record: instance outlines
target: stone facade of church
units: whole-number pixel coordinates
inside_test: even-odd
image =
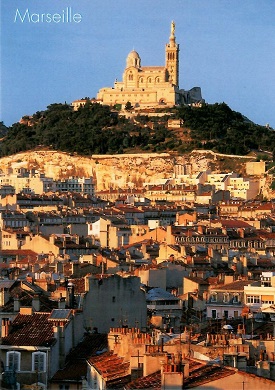
[[[113,88],[103,88],[99,90],[96,100],[104,104],[113,106],[120,103],[123,107],[129,101],[133,107],[139,108],[153,107],[173,106],[177,104],[188,104],[197,103],[202,101],[201,91],[199,87],[195,87],[188,91],[179,88],[179,46],[176,42],[175,33],[175,23],[172,21],[169,42],[165,47],[165,66],[141,66],[141,60],[139,54],[134,50],[130,52],[126,60],[126,67],[123,74],[123,81],[115,81]]]

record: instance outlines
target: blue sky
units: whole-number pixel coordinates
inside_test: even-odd
[[[126,0],[1,0],[1,113],[0,118],[7,126],[17,121],[24,115],[30,115],[45,108],[52,103],[68,103],[86,96],[95,97],[101,87],[112,86],[115,79],[121,80],[128,53],[134,48],[140,55],[142,65],[164,65],[164,50],[170,34],[170,24],[173,19],[176,23],[176,39],[180,46],[180,87],[186,90],[200,85],[204,99],[209,103],[225,102],[233,109],[240,112],[256,123],[263,125],[268,123],[275,129],[275,27],[274,16],[275,4],[274,0]],[[15,19],[17,8],[22,15],[28,7],[30,13],[61,13],[67,7],[71,7],[73,13],[80,13],[83,20],[79,23],[34,23]]]

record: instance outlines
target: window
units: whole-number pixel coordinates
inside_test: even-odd
[[[34,352],[32,355],[32,371],[43,372],[47,371],[46,370],[46,353],[42,352]]]
[[[16,351],[11,351],[7,352],[6,362],[6,366],[7,366],[9,370],[20,371],[21,355],[21,353]]]
[[[210,300],[212,301],[210,302],[217,302],[217,294],[216,293],[212,293],[211,296]]]
[[[247,303],[250,304],[256,303],[260,303],[260,297],[258,296],[249,296],[249,295],[245,298],[247,299]]]
[[[226,292],[223,296],[223,301],[224,303],[228,303],[229,301],[229,294],[227,293]]]
[[[224,318],[226,318],[227,320],[228,316],[228,311],[226,310],[224,310]]]
[[[239,295],[234,295],[233,298],[233,303],[238,303],[239,301]]]
[[[216,310],[212,310],[212,318],[215,319],[217,318],[217,314]]]

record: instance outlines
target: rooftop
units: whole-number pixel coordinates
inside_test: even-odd
[[[30,346],[50,346],[54,344],[55,340],[54,335],[53,328],[52,324],[48,320],[51,313],[35,313],[30,315],[26,314],[18,314],[14,320],[12,324],[11,330],[8,336],[2,338],[2,345]]]
[[[77,347],[72,350],[68,355],[66,359],[66,364],[64,368],[57,371],[52,379],[53,382],[60,381],[77,381],[83,376],[85,377],[87,373],[87,366],[86,359],[96,355],[102,351],[106,350],[108,346],[107,338],[107,334],[87,334]]]

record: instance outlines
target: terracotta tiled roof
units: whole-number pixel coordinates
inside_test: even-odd
[[[7,337],[2,338],[2,344],[6,345],[31,346],[50,346],[55,342],[52,324],[48,320],[50,313],[35,313],[31,315],[20,314],[14,319],[10,333]]]
[[[97,357],[92,357],[88,360],[89,364],[93,365],[96,369],[106,381],[113,381],[114,379],[121,378],[128,375],[130,367],[130,362],[125,362],[123,358],[111,352],[107,352]]]
[[[190,276],[189,277],[185,276],[185,279],[187,279],[201,285],[209,285],[209,282],[206,280],[198,277],[194,277]]]
[[[216,221],[220,223],[221,223],[223,227],[228,228],[252,228],[252,226],[246,222],[243,221],[238,219],[239,220],[227,219],[229,220],[224,220]]]
[[[138,213],[143,214],[143,211],[138,208],[133,206],[126,205],[122,204],[124,205],[117,205],[115,209],[114,207],[115,211],[117,209],[123,212],[128,213],[126,212],[131,213]]]
[[[68,280],[72,283],[73,283],[74,287],[74,291],[76,294],[85,293],[85,279],[83,278],[77,278],[76,279],[72,279]]]
[[[216,365],[208,365],[203,362],[201,362],[191,359],[189,362],[189,377],[184,379],[184,388],[191,388],[199,386],[227,376],[235,374],[235,370]],[[162,372],[158,371],[146,377],[139,378],[129,383],[125,386],[125,390],[143,389],[144,390],[161,390],[161,373]]]
[[[258,234],[261,238],[270,239],[275,239],[275,233],[273,232],[269,232],[264,230],[260,230],[259,229]]]
[[[213,365],[201,364],[200,366],[196,366],[192,369],[190,369],[189,373],[189,377],[185,378],[185,382],[184,384],[185,388],[199,387],[200,386],[206,383],[208,383],[222,378],[231,375],[235,374],[235,371],[233,370],[228,369],[219,365]]]
[[[125,390],[144,389],[149,389],[160,390],[161,388],[161,375],[160,371],[157,371],[157,372],[147,376],[140,378],[137,379],[129,383],[125,386]]]
[[[272,203],[265,203],[267,204],[262,204],[257,207],[257,210],[268,210],[272,211],[273,210],[273,206]]]
[[[16,250],[1,250],[0,252],[0,256],[24,256],[22,257],[30,256],[30,258],[34,258],[36,259],[38,253],[35,252],[31,250],[27,250],[20,249]]]
[[[228,290],[235,291],[242,291],[244,290],[244,286],[250,285],[252,281],[243,280],[239,280],[231,283],[226,284],[222,286],[215,287],[215,290],[225,290],[230,291]]]

